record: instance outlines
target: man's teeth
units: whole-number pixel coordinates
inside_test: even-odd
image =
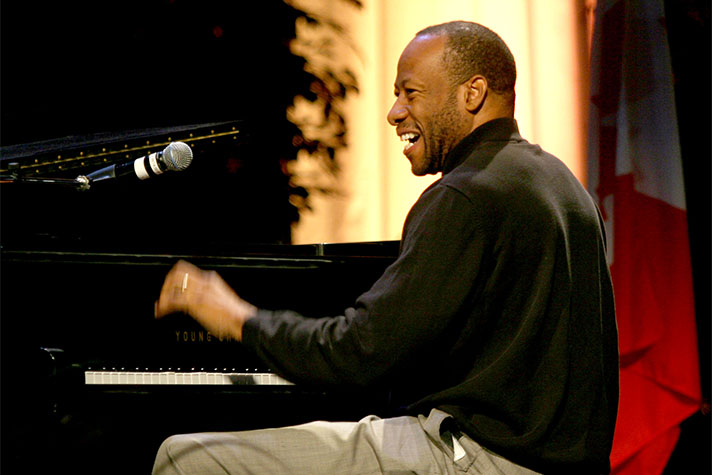
[[[407,133],[400,135],[401,142],[404,142],[404,147],[403,151],[405,152],[413,146],[418,139],[419,135],[415,133]]]
[[[417,140],[418,134],[414,133],[406,133],[400,136],[401,141],[403,141],[414,142],[416,138]]]

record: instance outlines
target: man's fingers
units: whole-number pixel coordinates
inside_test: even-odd
[[[160,318],[166,315],[182,310],[185,305],[181,296],[177,294],[176,290],[169,287],[167,290],[162,291],[158,299],[154,305],[154,314],[156,318]]]
[[[187,294],[191,281],[196,279],[200,270],[196,267],[189,263],[181,260],[175,264],[167,274],[162,286],[158,300],[154,303],[154,317],[160,318],[168,314],[186,310],[187,306]]]
[[[154,315],[156,318],[160,318],[166,315],[177,312],[182,310],[184,306],[179,302],[175,301],[174,297],[162,295],[159,298],[154,304]]]

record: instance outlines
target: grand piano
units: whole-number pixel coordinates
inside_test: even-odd
[[[107,136],[78,137],[2,148],[0,168],[2,200],[1,285],[2,473],[37,472],[66,470],[70,473],[148,473],[158,445],[169,434],[197,431],[237,430],[293,424],[316,419],[353,421],[371,412],[386,416],[392,409],[387,390],[369,392],[296,386],[275,374],[236,342],[216,338],[183,314],[155,321],[152,310],[165,274],[178,259],[186,259],[206,269],[217,270],[246,300],[266,308],[292,308],[314,318],[339,313],[372,284],[397,255],[398,242],[289,245],[290,206],[284,200],[282,177],[270,177],[264,167],[244,158],[249,151],[249,129],[240,121],[162,129],[152,129]],[[154,153],[177,140],[190,145],[195,159],[182,173],[167,173],[150,180],[107,180],[82,188],[76,179],[102,167]]]

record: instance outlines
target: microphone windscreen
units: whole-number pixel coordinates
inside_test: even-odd
[[[182,142],[173,142],[166,147],[167,148],[163,151],[162,160],[169,170],[176,171],[180,171],[186,169],[190,164],[192,162],[193,156],[192,150],[190,146]]]

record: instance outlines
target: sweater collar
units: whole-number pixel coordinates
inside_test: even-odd
[[[512,118],[498,118],[484,123],[463,139],[446,155],[443,168],[443,175],[447,174],[459,165],[477,148],[483,143],[493,141],[507,141],[511,139],[515,140],[520,139],[517,122]]]

